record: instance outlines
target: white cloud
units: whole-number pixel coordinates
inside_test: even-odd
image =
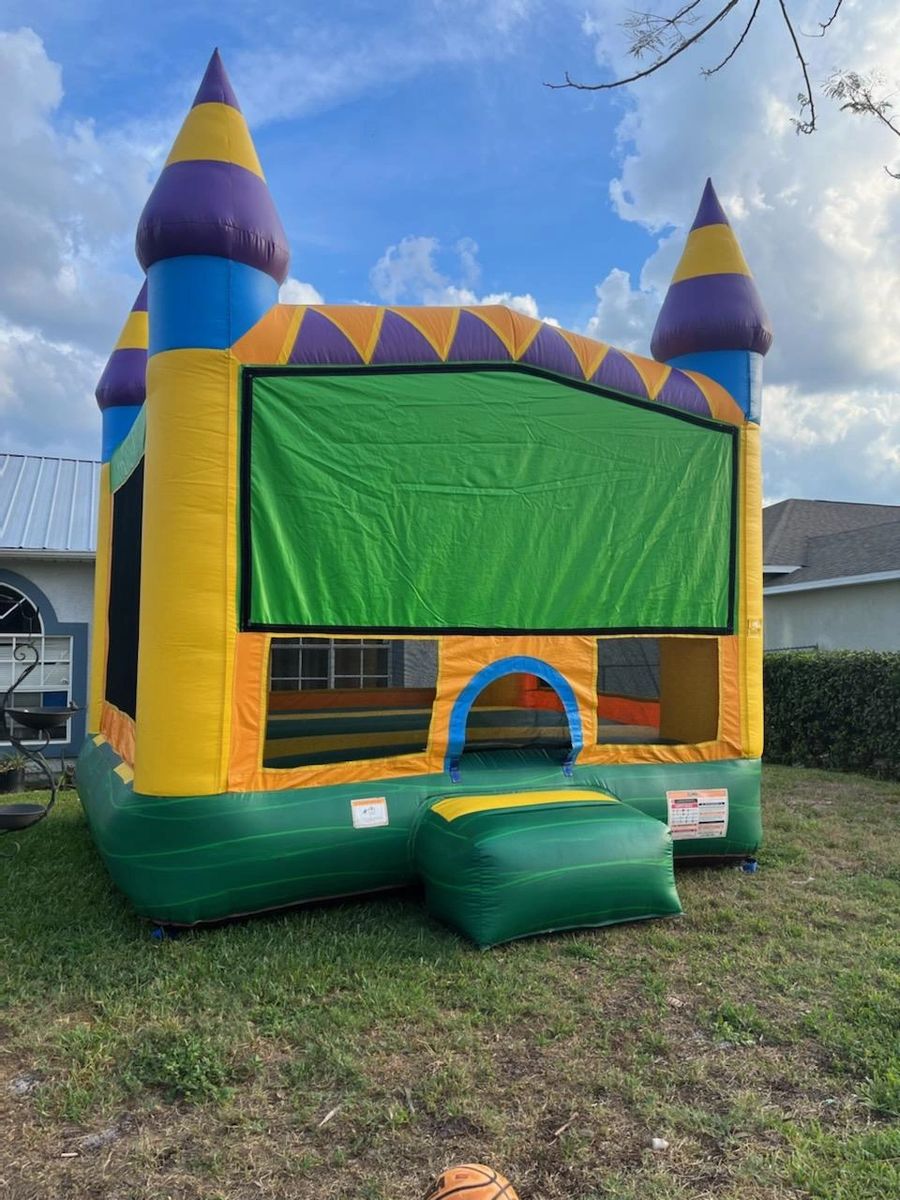
[[[530,316],[544,320],[550,324],[559,324],[552,318],[541,315],[536,298],[529,293],[517,294],[507,291],[478,295],[472,286],[479,280],[481,272],[478,256],[478,245],[470,238],[460,239],[452,250],[454,275],[449,275],[440,270],[436,261],[442,250],[439,240],[433,237],[407,236],[396,245],[389,246],[370,272],[370,283],[379,299],[388,304],[417,303],[428,305],[459,305],[502,304]]]
[[[289,277],[281,286],[279,292],[279,302],[287,304],[315,305],[324,303],[323,297],[312,284]]]
[[[100,417],[92,394],[104,364],[102,357],[79,345],[52,342],[36,332],[0,323],[0,446],[5,451],[93,458],[98,456]]]
[[[389,304],[397,304],[413,298],[443,294],[448,285],[448,279],[438,271],[434,259],[440,245],[437,238],[420,236],[406,236],[400,243],[388,247],[370,272],[370,283],[380,299]],[[432,299],[431,303],[441,303]]]
[[[48,58],[41,39],[30,29],[0,35],[0,160],[4,164],[0,182],[0,314],[14,324],[42,331],[54,341],[83,341],[98,349],[110,345],[136,290],[134,281],[110,268],[110,261],[132,239],[136,220],[149,189],[149,163],[141,150],[119,138],[102,137],[91,123],[63,124],[57,115],[62,98],[61,69]]]
[[[494,29],[500,34],[509,34],[526,22],[539,6],[540,0],[432,0],[435,11],[449,14],[455,20]]]
[[[584,331],[588,336],[611,343],[623,349],[647,354],[648,337],[647,330],[651,329],[660,305],[660,295],[655,291],[641,287],[633,288],[627,272],[615,267],[595,289],[597,301],[595,312],[588,321]]]
[[[327,24],[305,24],[292,9],[278,40],[264,50],[254,49],[233,56],[233,74],[244,109],[252,125],[309,115],[351,102],[368,93],[400,84],[436,67],[499,60],[516,52],[519,33],[541,5],[541,0],[418,0],[383,12],[363,40],[357,27],[336,17]]]
[[[136,221],[150,187],[151,156],[129,135],[100,133],[91,122],[66,122],[58,115],[63,94],[61,68],[48,57],[41,39],[29,28],[0,34],[0,143],[0,309],[0,433],[3,449],[90,456],[98,453],[100,420],[92,397],[97,378],[137,290],[138,267],[129,275],[117,266],[133,237]]]
[[[0,327],[0,444],[4,450],[95,457],[100,443],[100,418],[94,400],[94,387],[137,289],[138,268],[130,276],[119,269],[118,260],[133,235],[139,213],[150,187],[150,160],[137,143],[121,134],[102,134],[89,122],[61,121],[62,79],[59,65],[49,59],[40,37],[29,29],[0,33],[0,163]]]
[[[766,389],[763,417],[766,472],[766,503],[802,494],[808,489],[810,480],[822,481],[822,498],[863,499],[870,502],[897,503],[900,492],[900,409],[897,392],[874,389],[816,393],[776,384]]]
[[[900,424],[900,326],[894,312],[900,288],[900,184],[888,178],[881,166],[893,153],[892,139],[875,124],[842,113],[819,96],[820,131],[811,137],[796,135],[791,102],[798,91],[797,68],[775,6],[762,6],[758,27],[726,70],[708,80],[699,74],[730,42],[710,42],[629,90],[630,108],[617,127],[622,166],[610,190],[618,214],[661,236],[634,286],[622,272],[612,272],[599,287],[597,311],[588,328],[596,335],[646,349],[655,316],[707,175],[712,175],[755,275],[775,331],[775,345],[766,362],[768,399],[763,422],[768,493],[783,495],[788,480],[794,494],[851,499],[897,496]],[[866,0],[866,4],[849,4],[834,39],[804,41],[815,81],[827,76],[835,61],[859,69],[881,68],[887,78],[900,79],[900,12],[893,0]],[[625,11],[596,0],[584,29],[595,40],[600,73],[622,72],[628,64],[616,23]],[[808,19],[803,28],[814,28],[814,5]]]

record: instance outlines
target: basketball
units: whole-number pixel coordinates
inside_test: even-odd
[[[447,1197],[457,1197],[462,1200],[518,1200],[517,1194],[508,1180],[492,1168],[478,1164],[465,1164],[450,1168],[442,1172],[427,1192],[423,1200],[443,1200]]]

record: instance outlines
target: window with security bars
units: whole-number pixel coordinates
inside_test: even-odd
[[[0,631],[0,693],[5,692],[31,660],[31,655],[16,659],[16,650],[24,643],[33,644],[39,653],[39,664],[24,682],[24,687],[13,694],[13,705],[19,707],[67,707],[71,700],[71,673],[72,639],[64,636],[46,636],[38,634],[7,634]],[[50,741],[67,742],[70,736],[68,721],[63,728],[52,732]],[[26,742],[35,741],[35,732],[16,727],[15,732]],[[5,726],[0,732],[0,740],[8,744]]]
[[[272,642],[270,683],[272,691],[302,691],[332,689],[354,689],[388,687],[391,683],[391,642],[386,639],[369,638],[354,640],[303,637],[291,639],[277,639]]]
[[[279,769],[370,759],[375,760],[423,752],[427,745],[437,680],[437,643],[435,639],[347,638],[310,637],[274,637],[271,643],[268,699],[263,767]]]
[[[26,597],[15,589],[5,584],[0,584],[0,634],[40,634],[42,630],[42,623],[36,606]]]

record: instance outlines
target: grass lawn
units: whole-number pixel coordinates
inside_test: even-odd
[[[416,1200],[437,1168],[459,1161],[487,1161],[510,1176],[524,1200],[648,1200],[813,1197],[831,1200],[895,1200],[900,1194],[900,874],[897,839],[900,786],[842,775],[772,767],[765,770],[765,844],[758,873],[684,868],[677,873],[684,918],[545,938],[480,952],[426,919],[414,894],[320,906],[157,942],[114,891],[94,851],[74,793],[22,840],[20,855],[0,862],[0,1194],[10,1200],[196,1198],[232,1200]],[[650,1137],[664,1138],[668,1149],[651,1150]]]

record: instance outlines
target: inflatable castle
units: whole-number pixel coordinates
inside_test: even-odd
[[[96,390],[104,425],[89,730],[76,778],[99,854],[137,912],[162,924],[197,924],[324,899],[421,883],[429,912],[483,945],[541,932],[679,913],[673,861],[743,859],[760,844],[761,664],[761,517],[759,443],[761,365],[772,335],[747,264],[709,181],[645,358],[498,306],[402,307],[280,304],[290,251],[246,123],[217,52],[140,219],[135,247],[147,278]]]

